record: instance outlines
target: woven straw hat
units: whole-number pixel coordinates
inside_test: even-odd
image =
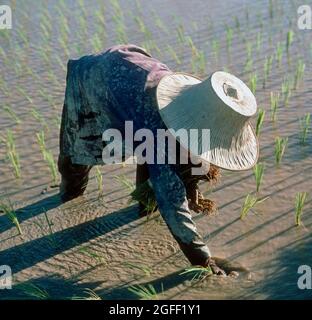
[[[204,81],[194,76],[183,73],[172,73],[163,77],[158,84],[156,94],[159,111],[162,118],[167,128],[172,129],[176,131],[182,128],[187,130],[194,129],[210,129],[210,148],[206,150],[202,150],[201,135],[199,134],[198,141],[199,155],[201,160],[206,161],[224,169],[236,171],[251,169],[257,162],[259,152],[258,141],[248,120],[257,112],[257,105],[255,97],[250,90],[240,79],[226,72],[217,71]],[[193,154],[188,145],[183,145],[182,140],[181,144]],[[173,133],[174,137],[179,141],[179,136]]]

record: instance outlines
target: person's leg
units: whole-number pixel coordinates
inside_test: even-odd
[[[73,164],[69,156],[64,156],[60,154],[58,160],[58,168],[62,178],[61,182],[60,191],[61,198],[65,202],[75,198],[83,194],[87,186],[88,181],[89,177],[89,171],[91,170],[92,166],[81,165]]]

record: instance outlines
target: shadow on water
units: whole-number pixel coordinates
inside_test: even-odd
[[[54,275],[51,276],[41,277],[20,283],[14,286],[12,290],[6,290],[5,293],[0,296],[0,300],[23,300],[27,299],[36,300],[40,299],[49,300],[78,299],[89,299],[96,296],[100,299],[109,300],[119,299],[126,300],[136,300],[140,298],[137,294],[129,290],[133,286],[129,284],[115,288],[100,290],[95,289],[103,283],[100,282],[78,283],[78,280],[67,279]],[[141,283],[142,286],[146,287],[152,285],[158,298],[161,298],[161,294],[166,291],[183,283],[192,279],[192,276],[187,274],[181,275],[182,270],[180,270],[158,279]]]
[[[264,295],[268,299],[284,300],[295,299],[301,299],[312,300],[312,290],[307,289],[303,290],[298,288],[297,282],[301,274],[298,274],[298,267],[301,265],[309,265],[312,269],[312,237],[309,235],[304,238],[297,241],[291,245],[282,249],[277,259],[273,263],[273,270],[267,276],[263,283],[256,286],[253,291],[247,293],[249,294],[238,298],[252,298],[253,295],[258,294]]]
[[[15,212],[17,216],[20,223],[29,219],[33,217],[41,214],[47,211],[54,209],[58,207],[62,204],[62,202],[58,194],[56,194],[46,198],[42,199],[34,203],[21,208],[16,210]],[[5,215],[2,216],[0,216],[0,233],[4,232],[9,229],[13,227],[9,220]]]
[[[134,205],[124,209],[110,213],[95,219],[54,233],[16,246],[2,251],[0,253],[0,261],[6,261],[6,264],[12,266],[13,273],[16,273],[20,271],[33,266],[36,264],[45,260],[97,237],[112,231],[120,227],[131,223],[139,218],[136,206]],[[132,228],[134,226],[128,226]]]

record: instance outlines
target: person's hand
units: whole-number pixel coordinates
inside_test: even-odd
[[[217,265],[214,259],[210,257],[211,258],[208,258],[206,263],[206,267],[210,267],[211,270],[213,274],[223,276],[227,276],[226,272],[221,268]]]
[[[211,214],[215,212],[217,208],[215,202],[209,199],[204,198],[202,194],[201,194],[199,190],[196,190],[197,194],[194,198],[194,196],[188,199],[189,207],[189,208],[197,213]]]

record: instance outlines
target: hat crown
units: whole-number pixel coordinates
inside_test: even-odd
[[[257,105],[256,100],[253,94],[246,84],[232,74],[221,71],[217,71],[211,75],[212,76],[203,82],[208,81],[207,86],[212,87],[215,93],[223,102],[226,105],[236,112],[244,116],[249,117],[253,116],[257,111]]]

